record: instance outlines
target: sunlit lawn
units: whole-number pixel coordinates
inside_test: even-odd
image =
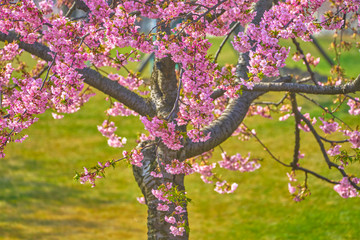
[[[98,181],[97,187],[92,189],[89,185],[82,185],[72,179],[76,170],[80,172],[83,166],[91,167],[98,162],[120,157],[122,151],[108,147],[105,139],[97,130],[96,125],[100,125],[106,117],[104,113],[108,103],[103,100],[104,96],[98,93],[78,114],[68,115],[62,120],[54,120],[49,113],[40,116],[40,120],[25,133],[30,135],[28,140],[21,144],[13,143],[8,146],[5,159],[1,160],[0,171],[0,239],[36,239],[40,240],[67,239],[146,239],[146,206],[138,204],[135,197],[142,196],[133,178],[131,170],[126,164],[120,164],[116,169],[107,171],[107,178]],[[330,185],[309,176],[309,185],[312,195],[304,202],[296,203],[291,200],[287,188],[286,169],[270,159],[255,141],[243,142],[233,139],[221,145],[230,155],[239,152],[244,155],[251,151],[253,157],[263,157],[262,167],[254,173],[231,173],[224,171],[218,171],[227,181],[240,183],[237,191],[231,195],[220,195],[213,191],[213,186],[204,184],[196,174],[186,178],[188,196],[193,200],[189,206],[191,231],[190,239],[314,239],[358,239],[360,235],[360,199],[341,199]],[[246,124],[251,128],[255,128],[259,136],[280,159],[288,163],[292,159],[293,121],[277,122],[279,115],[274,115],[274,120],[267,120],[257,117],[247,119]],[[301,163],[337,180],[341,177],[333,171],[328,171],[313,139],[309,134],[302,133],[301,151],[307,154]],[[128,141],[126,149],[134,147],[137,133],[143,130],[142,124],[134,117],[118,119],[119,135],[127,137]],[[220,57],[220,61],[237,58],[228,44]],[[360,118],[346,118],[346,121],[355,126],[360,124]],[[308,103],[305,107],[314,113],[319,113],[318,109],[311,109]],[[352,167],[352,173],[359,174],[359,167]],[[214,160],[220,159],[220,153],[216,149]],[[348,62],[360,62],[357,55]],[[357,69],[349,70],[350,74],[355,75]],[[279,95],[271,95],[271,99],[281,98]],[[339,115],[345,116],[346,108]],[[299,173],[299,180],[303,180],[303,175]]]

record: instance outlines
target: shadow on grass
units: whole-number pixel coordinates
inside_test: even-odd
[[[131,210],[127,213],[123,213],[128,210],[129,201],[122,195],[107,194],[107,189],[102,188],[91,190],[88,185],[85,187],[72,180],[70,176],[63,174],[61,167],[56,171],[52,170],[57,168],[51,162],[42,164],[41,161],[30,159],[23,160],[16,157],[2,162],[0,169],[0,239],[78,239],[81,237],[87,238],[93,234],[101,234],[101,230],[109,227],[114,228],[113,235],[121,239],[128,239],[126,235],[131,233],[131,236],[144,232],[144,229],[132,224],[127,225],[122,223],[123,219],[119,219],[123,215],[129,215],[137,221],[144,217]],[[128,216],[124,219],[129,219]]]

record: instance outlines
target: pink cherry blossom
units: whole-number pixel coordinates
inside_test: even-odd
[[[165,221],[172,224],[176,224],[176,220],[173,216],[167,217],[169,216],[165,216]]]
[[[353,131],[345,130],[344,133],[344,135],[349,137],[348,141],[352,144],[352,148],[360,148],[360,132],[359,132],[355,130]]]
[[[223,194],[228,193],[226,194],[232,193],[237,189],[238,185],[237,183],[234,183],[230,185],[230,183],[229,185],[225,179],[224,181],[220,182],[216,182],[216,186],[214,190],[215,191],[219,193],[219,194]]]
[[[330,134],[339,130],[340,128],[338,123],[336,122],[330,122],[324,121],[324,119],[322,118],[318,118],[322,121],[323,125],[319,128],[323,130],[325,134]]]
[[[175,236],[183,236],[183,235],[185,231],[184,227],[178,227],[180,228],[173,226],[170,227],[171,234],[173,234]]]
[[[139,203],[141,204],[145,204],[145,198],[143,197],[138,197],[136,198]]]
[[[250,172],[254,171],[259,168],[260,168],[261,165],[255,161],[254,160],[250,160],[250,154],[245,158],[240,155],[239,153],[235,155],[231,156],[226,155],[226,151],[221,154],[223,160],[218,162],[219,166],[226,169],[234,171],[246,172]]]
[[[289,182],[288,185],[288,189],[290,193],[290,194],[294,194],[296,191],[296,187],[293,187]]]
[[[341,145],[335,145],[335,146],[331,148],[326,152],[331,156],[335,156],[340,154],[340,151]]]
[[[56,114],[57,113],[52,113],[52,117],[55,119],[61,119],[65,116],[64,115]]]
[[[179,160],[175,159],[173,159],[171,164],[166,164],[165,168],[167,172],[174,175],[179,174],[183,174],[188,175],[194,172],[194,171],[188,163],[184,162],[180,162]]]
[[[360,103],[359,98],[355,98],[355,100],[351,99],[348,100],[347,104],[350,108],[349,110],[349,114],[354,115],[359,115],[360,113]]]
[[[359,195],[359,194],[356,190],[350,183],[348,178],[346,177],[345,177],[339,182],[341,183],[334,186],[334,190],[343,198],[347,198],[358,197]]]
[[[157,207],[157,210],[162,211],[168,211],[169,210],[169,206],[165,204],[161,204],[159,203]]]

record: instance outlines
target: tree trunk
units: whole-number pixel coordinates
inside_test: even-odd
[[[188,217],[186,204],[186,200],[180,204],[184,211],[180,214],[174,214],[176,205],[179,206],[179,202],[173,201],[169,203],[159,200],[153,193],[154,190],[158,190],[159,187],[170,184],[179,191],[185,191],[183,174],[172,175],[165,170],[165,166],[172,163],[174,159],[181,161],[185,161],[185,152],[184,148],[177,151],[172,150],[168,148],[162,143],[159,138],[154,141],[148,141],[142,142],[139,146],[142,150],[143,156],[142,167],[133,166],[133,170],[134,176],[145,198],[145,201],[148,207],[148,239],[180,239],[188,239],[188,230],[182,234],[184,236],[175,236],[171,232],[170,227],[176,227],[176,224],[171,224],[165,221],[165,216],[169,217],[173,216],[178,223],[184,221],[183,226],[188,229]],[[156,110],[156,116],[168,122],[177,123],[174,119],[178,112],[177,99],[178,81],[175,71],[175,64],[169,56],[161,59],[155,59],[151,80],[151,99]],[[169,210],[165,211],[158,210],[158,204],[165,204],[169,206]],[[151,172],[162,173],[162,178],[155,177],[150,174]],[[182,127],[176,126],[177,131],[186,132],[186,127]]]
[[[146,141],[140,144],[139,148],[142,148],[142,152],[144,157],[142,163],[143,163],[142,167],[133,166],[133,172],[135,179],[139,186],[145,198],[146,205],[148,206],[148,216],[147,220],[148,232],[148,240],[165,240],[169,239],[174,240],[183,240],[188,239],[189,235],[187,230],[183,236],[174,236],[170,231],[171,224],[165,221],[165,216],[169,217],[173,213],[175,206],[171,203],[169,211],[161,211],[157,210],[158,204],[163,202],[159,200],[153,195],[152,190],[156,190],[161,184],[172,183],[179,190],[184,191],[184,174],[176,175],[172,175],[164,171],[163,166],[162,168],[163,178],[157,178],[150,175],[151,171],[155,171],[158,166],[157,158],[161,159],[161,162],[168,162],[175,158],[180,158],[179,153],[182,151],[172,151],[163,146],[156,146],[155,142]],[[185,220],[186,227],[188,227],[188,214],[186,205],[182,205],[184,211],[182,220]]]

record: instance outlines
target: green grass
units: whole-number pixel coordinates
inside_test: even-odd
[[[80,172],[83,166],[90,167],[101,161],[121,157],[121,151],[108,147],[105,139],[97,130],[96,125],[100,125],[105,118],[104,111],[109,103],[103,101],[104,95],[98,94],[77,113],[60,120],[53,120],[50,113],[42,114],[39,121],[25,132],[30,136],[23,144],[11,143],[6,150],[6,158],[0,161],[0,239],[22,240],[93,239],[146,239],[146,206],[138,204],[135,197],[142,196],[133,178],[131,169],[125,164],[120,164],[117,168],[108,171],[105,179],[99,180],[96,188],[92,189],[89,185],[82,185],[72,179],[76,170]],[[360,208],[359,199],[341,199],[331,186],[310,176],[309,185],[313,195],[303,202],[297,204],[290,199],[287,187],[286,169],[270,159],[255,141],[242,142],[232,138],[221,145],[230,155],[239,152],[244,155],[251,151],[253,157],[263,157],[262,167],[254,173],[238,173],[219,171],[225,179],[239,183],[237,191],[230,195],[220,195],[213,191],[213,186],[204,184],[196,174],[186,177],[187,195],[193,200],[189,206],[189,218],[191,230],[190,239],[196,240],[227,239],[315,239],[357,239],[360,234]],[[274,154],[286,162],[290,162],[292,157],[293,125],[291,121],[278,122],[276,114],[273,120],[267,120],[257,117],[247,119],[246,124],[251,128],[255,128],[263,142],[271,148]],[[308,134],[302,133],[301,151],[307,153],[306,158],[301,161],[304,166],[315,169],[335,179],[341,178],[327,169],[313,138]],[[143,131],[143,127],[136,117],[117,119],[119,128],[118,134],[128,138],[127,150],[134,147],[137,133]],[[236,58],[228,45],[219,59]],[[346,109],[339,114],[353,125],[360,125],[360,119],[345,117]],[[313,114],[319,114],[318,110],[306,104],[305,109],[311,110]],[[219,160],[221,153],[217,149],[214,154],[214,160]],[[352,167],[351,172],[359,175],[359,167]],[[279,98],[279,94],[272,94],[269,99]],[[299,172],[299,180],[304,178]]]
[[[340,63],[344,70],[346,76],[351,77],[355,77],[359,75],[358,64],[357,64],[360,59],[360,54],[358,50],[353,49],[350,51],[346,51],[342,50],[340,57]],[[328,63],[323,57],[313,43],[309,42],[301,42],[300,45],[306,55],[309,51],[315,58],[320,57],[321,59],[319,63],[313,70],[323,75],[328,76],[331,68]],[[294,46],[291,41],[283,40],[279,42],[282,46],[291,47],[289,58],[286,62],[288,67],[293,68],[299,68],[305,70],[305,66],[302,61],[294,62],[291,58],[296,50]],[[322,48],[328,53],[329,57],[335,61],[335,55],[334,51],[329,47],[333,40],[334,39],[330,36],[326,37],[319,37],[318,41]],[[354,39],[348,36],[344,36],[343,40],[355,44],[358,39]],[[336,41],[339,43],[339,40]]]

